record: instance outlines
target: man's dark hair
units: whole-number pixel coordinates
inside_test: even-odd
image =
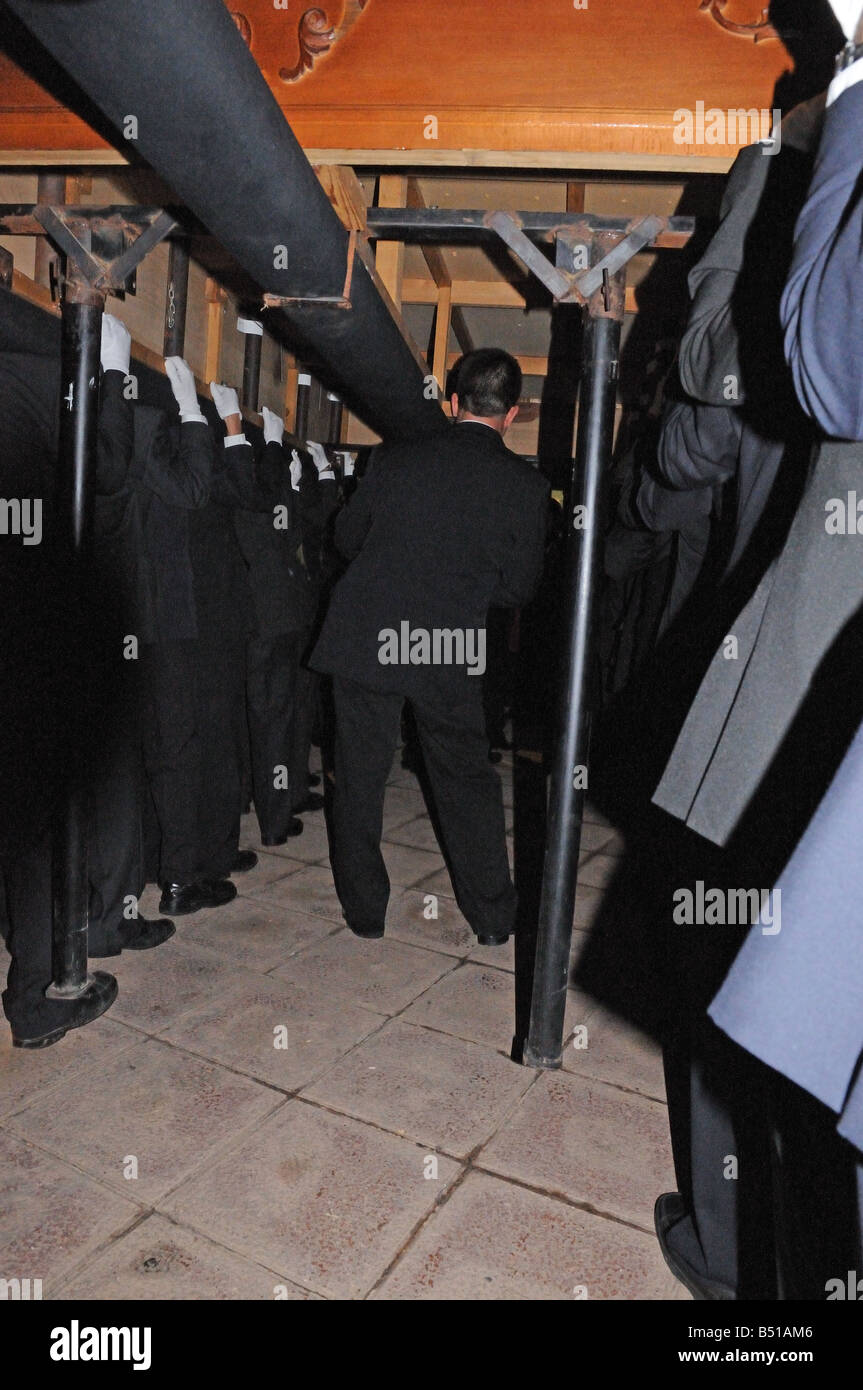
[[[516,360],[502,349],[484,348],[467,353],[458,360],[451,375],[449,394],[458,394],[460,410],[484,418],[504,416],[519,401],[522,387],[522,372]]]

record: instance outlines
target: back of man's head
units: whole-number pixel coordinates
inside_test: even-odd
[[[465,354],[456,364],[451,377],[450,394],[457,396],[459,417],[465,415],[485,420],[501,420],[506,418],[519,401],[522,387],[522,373],[517,361],[502,349],[482,348]]]

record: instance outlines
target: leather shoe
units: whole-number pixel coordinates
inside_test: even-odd
[[[309,792],[307,796],[298,804],[292,808],[294,814],[317,811],[322,809],[325,804],[325,799],[322,794],[314,792]]]
[[[261,842],[263,847],[270,847],[279,846],[285,844],[288,838],[300,835],[303,831],[303,822],[297,817],[293,817],[285,833],[279,836],[273,837],[262,837]]]
[[[351,932],[358,937],[365,939],[379,939],[384,937],[385,931],[385,924],[368,924],[354,923],[348,920],[346,923]]]
[[[165,919],[151,921],[139,915],[136,919],[122,922],[117,929],[114,941],[107,948],[91,950],[89,954],[91,958],[102,958],[116,956],[125,950],[139,951],[152,949],[170,939],[176,932],[175,924]]]
[[[51,1001],[58,1011],[58,1019],[62,1020],[53,1029],[37,1035],[25,1036],[13,1033],[13,1047],[28,1049],[42,1049],[59,1041],[69,1030],[81,1027],[93,1021],[106,1012],[117,997],[118,987],[115,977],[105,972],[97,971],[90,975],[86,989],[78,998],[68,1001]]]
[[[178,884],[170,884],[162,885],[162,894],[159,905],[159,911],[172,916],[191,914],[205,908],[213,908],[226,904],[236,896],[236,886],[228,880],[214,878],[184,885]]]
[[[503,934],[477,933],[477,941],[480,946],[501,946],[507,943],[510,937],[510,932]]]
[[[258,856],[253,850],[238,850],[237,854],[231,866],[230,873],[232,874],[248,872],[258,864]]]
[[[680,1255],[671,1247],[668,1237],[672,1229],[687,1216],[687,1209],[681,1194],[674,1192],[660,1195],[655,1204],[654,1217],[656,1233],[665,1262],[678,1280],[684,1285],[697,1301],[736,1301],[737,1297],[735,1290],[698,1272]]]

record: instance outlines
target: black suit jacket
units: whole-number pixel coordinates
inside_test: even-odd
[[[100,587],[124,633],[132,633],[145,642],[192,638],[198,633],[188,529],[188,514],[207,506],[213,461],[213,440],[207,424],[190,422],[173,429],[161,409],[131,403],[124,398],[122,373],[110,370],[103,375],[100,407],[97,491],[94,522]]]
[[[546,480],[506,448],[499,434],[485,425],[465,422],[431,435],[380,450],[335,523],[335,544],[351,562],[334,589],[329,610],[310,662],[314,668],[352,679],[371,688],[417,697],[465,699],[471,687],[479,694],[480,680],[469,677],[467,664],[383,664],[380,659],[383,632],[408,630],[484,632],[489,606],[519,607],[531,598],[542,570],[549,489]]]
[[[242,554],[247,565],[254,609],[256,634],[262,640],[306,630],[314,610],[314,596],[309,577],[298,552],[303,541],[299,494],[292,488],[289,468],[282,444],[270,442],[260,451],[265,484],[276,483],[272,507],[267,512],[237,508],[233,513],[233,523]],[[277,519],[275,507],[280,509]]]

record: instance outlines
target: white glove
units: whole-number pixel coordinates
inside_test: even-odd
[[[237,391],[233,388],[211,381],[210,386],[212,398],[219,416],[223,420],[233,414],[240,414],[240,408]]]
[[[129,371],[131,348],[131,335],[123,323],[116,317],[108,313],[103,313],[102,320],[100,357],[102,370],[119,370],[126,376]]]
[[[319,481],[329,479],[334,480],[335,476],[322,444],[314,441],[307,441],[307,446],[317,470]]]
[[[180,418],[183,423],[191,421],[207,423],[200,411],[193,373],[183,358],[175,356],[165,358],[165,367],[169,382],[180,412]]]
[[[861,17],[861,5],[860,0],[830,0],[830,5],[837,20],[844,33],[847,40],[852,40]]]
[[[293,449],[291,457],[290,468],[291,485],[293,490],[299,491],[302,472],[302,462],[297,451]]]
[[[281,444],[284,433],[284,421],[282,417],[264,406],[261,411],[264,422],[264,433],[265,443],[273,442]]]
[[[341,454],[343,462],[343,478],[349,478],[355,475],[355,460],[356,456],[344,450]]]

